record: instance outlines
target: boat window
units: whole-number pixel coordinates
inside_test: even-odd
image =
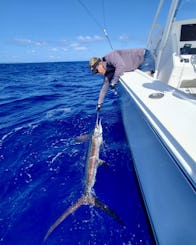
[[[181,41],[196,41],[196,24],[185,24],[187,25],[182,25],[181,30],[180,42]]]

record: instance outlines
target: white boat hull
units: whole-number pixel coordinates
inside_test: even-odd
[[[192,245],[196,244],[196,165],[195,161],[196,157],[196,132],[195,128],[196,122],[196,104],[194,100],[170,87],[166,84],[154,80],[138,70],[136,71],[127,73],[121,77],[120,88],[120,95],[122,115],[127,138],[133,158],[136,173],[155,238],[158,244],[165,245],[179,245],[181,244]]]

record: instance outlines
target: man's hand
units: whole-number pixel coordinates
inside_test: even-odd
[[[115,89],[115,84],[111,83],[113,84],[110,85],[111,89]]]
[[[100,111],[101,107],[101,104],[97,104],[97,111]]]

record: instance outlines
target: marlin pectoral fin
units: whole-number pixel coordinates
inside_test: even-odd
[[[51,233],[55,230],[57,226],[63,222],[67,217],[75,211],[81,206],[87,203],[86,202],[85,196],[84,196],[82,197],[74,204],[67,209],[55,222],[49,229],[44,238],[44,241],[46,241],[46,240]]]
[[[86,141],[89,140],[90,136],[89,134],[85,134],[83,135],[77,136],[75,140],[77,144],[78,143],[81,143]]]
[[[113,211],[110,207],[103,203],[99,200],[96,198],[94,198],[94,202],[96,207],[100,209],[113,218],[121,225],[124,227],[125,227],[125,225],[121,218],[114,212],[116,211]]]

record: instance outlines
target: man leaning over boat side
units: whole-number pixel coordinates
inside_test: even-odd
[[[150,51],[146,49],[142,48],[135,48],[137,49],[114,50],[107,54],[102,58],[94,57],[90,59],[89,64],[91,70],[93,74],[99,74],[104,75],[104,82],[102,88],[101,88],[97,105],[97,110],[100,110],[107,91],[110,86],[113,90],[114,89],[119,80],[120,76],[125,72],[132,71],[138,69],[144,72],[149,75],[153,74],[155,70],[155,63],[154,58]]]

